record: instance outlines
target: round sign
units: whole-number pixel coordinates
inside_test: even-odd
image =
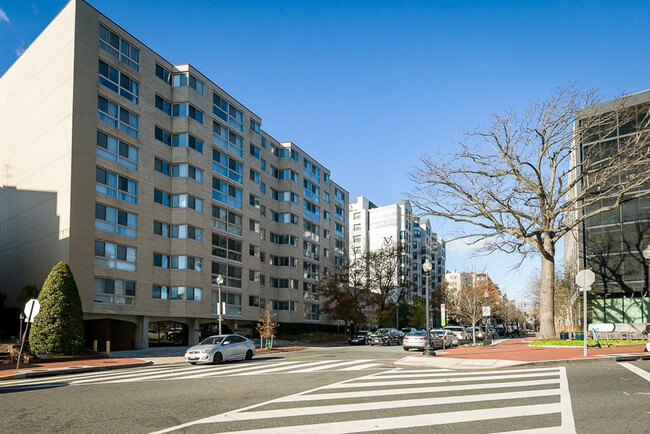
[[[24,311],[26,317],[26,321],[33,321],[33,320],[37,315],[40,311],[40,304],[37,299],[31,299],[26,303]]]

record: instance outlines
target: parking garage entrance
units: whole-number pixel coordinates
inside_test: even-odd
[[[150,347],[173,346],[187,346],[188,344],[189,329],[187,325],[179,322],[170,321],[149,322],[148,338]]]

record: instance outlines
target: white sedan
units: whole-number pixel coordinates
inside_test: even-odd
[[[256,353],[255,346],[252,341],[243,336],[234,334],[230,335],[219,335],[206,338],[197,345],[190,347],[186,352],[184,357],[186,362],[191,364],[204,363],[212,363],[217,364],[229,360],[250,360]]]

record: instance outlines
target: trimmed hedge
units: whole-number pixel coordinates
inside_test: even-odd
[[[29,338],[30,347],[33,352],[45,350],[51,355],[71,355],[83,353],[85,349],[82,305],[77,286],[69,266],[64,262],[59,262],[53,268],[45,281],[38,297],[41,309],[32,326]]]

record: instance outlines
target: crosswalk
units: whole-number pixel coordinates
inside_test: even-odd
[[[148,381],[189,380],[223,377],[256,376],[278,374],[302,374],[337,371],[342,372],[349,372],[390,368],[384,362],[371,359],[343,360],[338,359],[316,360],[266,360],[261,358],[252,360],[216,365],[200,365],[196,366],[182,365],[175,365],[157,366],[124,370],[115,370],[74,374],[52,377],[4,381],[0,382],[0,389],[7,388],[36,386],[44,384],[88,385],[95,384],[113,384],[132,383]]]
[[[444,369],[390,369],[335,383],[165,429],[154,433],[159,434],[181,430],[193,431],[202,426],[201,431],[255,434],[268,433],[320,433],[324,434],[419,429],[426,427],[425,432],[435,432],[520,433],[542,434],[553,433],[576,433],[565,367],[544,368],[516,369],[464,372],[449,371]]]

